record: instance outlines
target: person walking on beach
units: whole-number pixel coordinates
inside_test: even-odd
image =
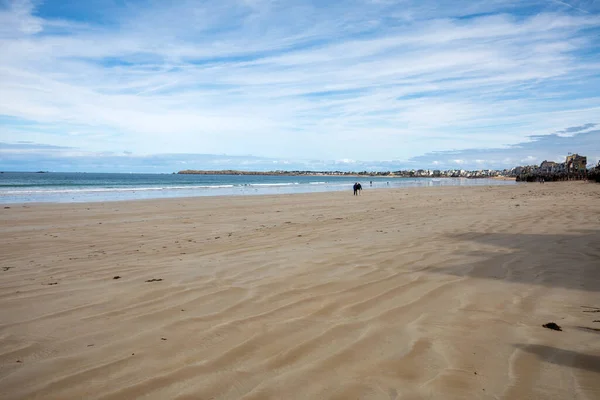
[[[362,185],[359,183],[357,183],[357,188],[359,196],[360,195],[362,190]]]
[[[358,195],[358,183],[355,183],[353,186],[353,191],[355,196]]]

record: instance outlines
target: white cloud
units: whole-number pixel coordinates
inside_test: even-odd
[[[71,143],[84,150],[115,151],[125,148],[138,153],[183,152],[249,154],[266,156],[348,160],[405,159],[431,151],[502,146],[520,142],[533,134],[548,134],[563,126],[574,126],[593,121],[600,109],[600,97],[589,88],[599,84],[599,54],[589,53],[595,37],[586,30],[600,28],[599,15],[582,13],[556,3],[520,2],[406,2],[400,6],[380,1],[361,7],[361,1],[311,5],[301,2],[253,0],[213,2],[152,3],[145,7],[125,8],[113,16],[114,24],[83,23],[35,16],[31,1],[13,2],[0,15],[0,114],[31,122],[26,128],[2,121],[0,141],[26,140],[57,144]],[[390,24],[386,17],[401,14],[400,22]],[[537,7],[536,13],[522,14],[520,8]],[[46,31],[59,25],[62,30],[60,36]],[[461,20],[453,17],[481,13]]]
[[[425,166],[434,165],[446,168],[454,166],[458,156],[467,168],[478,169],[482,167],[500,169],[513,167],[519,165],[527,165],[538,164],[544,160],[563,162],[569,152],[577,153],[587,156],[589,165],[593,165],[595,161],[600,158],[600,129],[590,130],[590,126],[597,126],[598,124],[590,123],[564,129],[564,131],[574,132],[572,136],[562,136],[557,133],[532,136],[526,141],[502,148],[471,148],[462,150],[435,152],[414,157],[411,162]],[[485,160],[484,164],[479,162]]]
[[[520,160],[522,164],[524,164],[528,165],[534,163],[536,163],[538,160],[538,158],[533,156],[528,156]]]
[[[33,2],[30,0],[16,0],[8,3],[8,7],[4,10],[0,9],[0,37],[14,37],[20,34],[34,34],[43,30],[43,20],[32,15],[34,8]]]

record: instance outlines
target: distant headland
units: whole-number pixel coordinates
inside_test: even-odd
[[[453,170],[444,171],[434,170],[421,170],[391,171],[317,171],[301,170],[289,171],[285,170],[265,171],[227,170],[184,170],[177,172],[177,174],[208,175],[249,175],[272,176],[331,176],[384,177],[409,178],[412,177],[454,177],[477,178],[488,178],[497,177],[502,175],[502,171],[487,170],[477,171]]]
[[[559,163],[551,161],[543,161],[540,165],[520,166],[508,169],[498,170],[487,169],[477,170],[466,170],[460,169],[442,170],[418,169],[390,171],[320,171],[298,170],[291,171],[287,170],[261,171],[231,170],[183,170],[176,173],[178,174],[219,175],[246,175],[279,176],[336,176],[377,177],[404,178],[467,178],[472,179],[476,178],[513,179],[527,182],[543,180],[548,181],[575,180],[583,180],[587,179],[600,181],[600,161],[596,167],[587,168],[587,157],[570,153],[566,158],[565,162]]]

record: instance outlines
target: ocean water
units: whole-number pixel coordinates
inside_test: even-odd
[[[281,194],[338,191],[347,191],[351,194],[354,182],[360,182],[366,191],[372,188],[391,188],[431,186],[509,185],[515,182],[486,179],[431,178],[350,177],[344,176],[282,176],[240,175],[198,175],[87,173],[44,173],[4,172],[0,175],[0,203],[55,202],[89,202],[181,197],[209,196],[250,195]]]

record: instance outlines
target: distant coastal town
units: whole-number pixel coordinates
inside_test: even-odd
[[[587,164],[587,157],[576,154],[569,154],[564,162],[544,161],[539,165],[518,166],[510,169],[496,170],[491,169],[473,170],[456,169],[444,170],[418,169],[390,171],[313,171],[303,170],[289,171],[285,170],[263,171],[223,170],[182,170],[177,174],[228,175],[264,175],[287,176],[338,176],[416,178],[465,178],[469,179],[486,178],[498,178],[515,179],[519,181],[537,181],[541,179],[547,181],[576,180],[591,179],[600,181],[600,163],[588,169]]]
[[[505,171],[491,170],[470,171],[464,170],[426,170],[422,169],[416,170],[410,170],[386,171],[323,171],[301,170],[246,171],[244,170],[187,170],[179,171],[178,174],[224,175],[268,175],[291,176],[354,176],[377,177],[375,176],[388,177],[406,178],[417,177],[453,177],[476,178],[485,178],[502,176]]]

